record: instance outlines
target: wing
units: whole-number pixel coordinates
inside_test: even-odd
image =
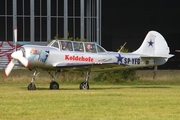
[[[54,66],[57,68],[61,68],[65,70],[73,69],[80,70],[91,68],[91,71],[104,71],[115,70],[125,68],[123,67],[128,66],[130,65],[119,63],[121,64],[117,63],[58,63],[58,64]]]

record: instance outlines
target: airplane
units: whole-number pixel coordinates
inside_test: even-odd
[[[16,64],[18,62],[20,66],[22,66],[30,70],[34,70],[31,81],[27,88],[29,90],[36,90],[35,82],[35,77],[39,75],[42,70],[46,71],[51,75],[52,79],[50,83],[50,89],[59,89],[59,84],[55,80],[57,73],[71,69],[79,71],[86,71],[86,79],[80,84],[79,88],[85,90],[89,89],[89,80],[90,72],[93,71],[114,70],[130,68],[137,68],[157,66],[165,64],[168,60],[175,55],[170,54],[169,48],[163,36],[159,33],[155,31],[149,31],[141,45],[136,51],[128,53],[116,52],[106,51],[103,47],[98,44],[94,42],[82,42],[66,40],[52,40],[47,46],[37,45],[24,45],[19,49],[15,51],[11,54],[12,59],[5,69],[4,76],[8,76],[13,68]],[[13,34],[17,34],[17,29],[15,29]],[[13,35],[16,36],[15,41],[17,43],[17,35]]]

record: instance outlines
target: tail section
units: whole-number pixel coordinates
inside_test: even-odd
[[[146,36],[141,46],[134,52],[132,53],[140,54],[151,57],[162,57],[169,58],[173,56],[173,55],[168,54],[170,53],[170,51],[165,39],[164,38],[161,34],[155,31],[150,31]]]

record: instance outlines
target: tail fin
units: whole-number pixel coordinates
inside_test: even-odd
[[[170,51],[165,39],[164,38],[161,34],[155,31],[150,31],[146,36],[141,46],[134,52],[133,53],[145,55],[155,57],[164,57],[169,58],[173,56],[174,55],[170,55],[169,53]]]

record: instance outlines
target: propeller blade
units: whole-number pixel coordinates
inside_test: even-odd
[[[17,39],[17,28],[15,26],[14,31],[14,37],[15,47],[15,51],[16,51]]]
[[[21,51],[16,51],[12,53],[11,56],[13,58],[19,60],[19,62],[20,62],[26,67],[30,66],[29,65],[29,62],[27,58],[23,57],[23,52]]]
[[[29,62],[28,59],[22,56],[18,57],[18,60],[27,68],[29,66]]]
[[[7,66],[4,73],[5,76],[8,76],[13,68],[16,61],[15,59],[12,59],[8,65]]]

